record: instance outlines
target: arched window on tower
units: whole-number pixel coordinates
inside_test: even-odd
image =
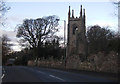
[[[78,31],[78,27],[74,24],[72,28],[72,33],[74,36],[77,29]]]

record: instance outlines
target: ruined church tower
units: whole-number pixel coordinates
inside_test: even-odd
[[[86,58],[87,52],[87,47],[86,32],[86,24],[84,23],[86,23],[85,19],[86,21],[85,10],[86,9],[82,9],[82,5],[81,4],[80,13],[79,17],[75,17],[74,15],[74,11],[73,9],[71,14],[70,6],[69,5],[68,18],[68,34],[67,38],[68,36],[67,43],[67,57],[74,55],[75,55]]]

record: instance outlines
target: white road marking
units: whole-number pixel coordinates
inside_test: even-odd
[[[49,76],[60,80],[65,81],[64,79],[57,77],[53,75],[49,75]]]
[[[3,74],[1,78],[2,80],[5,75]]]
[[[1,78],[2,80],[5,75],[5,69],[3,67],[3,76],[2,74]]]

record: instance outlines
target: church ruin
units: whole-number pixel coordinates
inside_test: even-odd
[[[68,20],[68,34],[67,39],[68,37],[67,42],[67,57],[75,55],[79,56],[81,58],[86,58],[87,52],[87,47],[86,32],[86,22],[85,9],[82,9],[82,5],[81,4],[80,15],[79,17],[75,17],[74,14],[74,10],[72,10],[72,15],[71,12],[70,7],[69,5]]]

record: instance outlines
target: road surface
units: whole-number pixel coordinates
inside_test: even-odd
[[[79,73],[69,72],[62,70],[55,69],[45,68],[32,67],[20,66],[4,66],[3,71],[2,81],[3,83],[6,82],[115,82],[111,80],[110,80],[100,77],[95,77],[91,75],[81,74]]]

